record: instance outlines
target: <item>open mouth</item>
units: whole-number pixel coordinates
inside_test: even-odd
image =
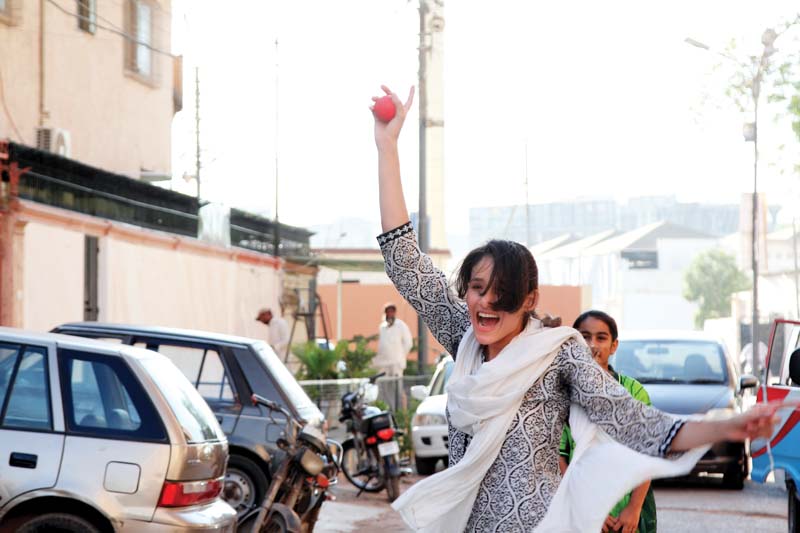
[[[497,325],[500,319],[499,315],[489,313],[479,312],[478,311],[477,316],[478,325],[483,328],[492,328]]]

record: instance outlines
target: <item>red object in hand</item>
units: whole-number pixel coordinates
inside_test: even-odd
[[[386,95],[375,101],[374,110],[375,117],[384,122],[388,122],[392,120],[396,113],[395,105],[390,96]]]

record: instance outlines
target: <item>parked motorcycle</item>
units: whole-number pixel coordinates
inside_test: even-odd
[[[342,469],[349,481],[359,489],[359,496],[363,491],[377,493],[386,488],[389,502],[394,501],[399,495],[399,479],[402,474],[399,458],[400,448],[396,437],[402,433],[397,430],[393,415],[368,404],[376,400],[378,391],[375,381],[386,373],[380,373],[372,377],[355,392],[348,392],[342,396],[340,422],[347,422],[347,432],[352,436],[342,443],[343,449]]]
[[[250,523],[250,519],[255,516],[249,531],[261,533],[309,533],[313,531],[321,507],[326,498],[329,486],[335,484],[341,458],[341,445],[327,438],[315,427],[303,424],[279,404],[253,393],[252,398],[253,404],[261,404],[273,412],[281,412],[286,419],[284,434],[276,443],[286,454],[273,476],[262,502],[247,514],[240,523]]]

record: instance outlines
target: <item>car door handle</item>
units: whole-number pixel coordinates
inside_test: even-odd
[[[17,452],[12,452],[9,461],[9,465],[13,467],[18,467],[22,468],[35,469],[37,465],[38,457],[37,455],[21,453]]]

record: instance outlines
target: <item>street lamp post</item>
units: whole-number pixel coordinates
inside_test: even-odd
[[[762,34],[761,40],[764,47],[761,56],[752,58],[752,64],[743,63],[730,54],[718,51],[714,52],[728,60],[733,62],[745,71],[752,73],[748,82],[753,102],[753,123],[745,125],[744,132],[745,142],[752,141],[754,150],[753,169],[752,218],[751,247],[752,286],[752,323],[751,327],[752,369],[755,375],[760,375],[760,353],[758,341],[759,316],[758,305],[758,257],[757,250],[758,238],[758,164],[759,160],[758,143],[758,113],[761,84],[765,73],[769,65],[770,56],[775,53],[774,43],[778,35],[773,29],[769,28]],[[708,51],[713,51],[709,46],[692,38],[686,38],[685,42],[695,47]]]

